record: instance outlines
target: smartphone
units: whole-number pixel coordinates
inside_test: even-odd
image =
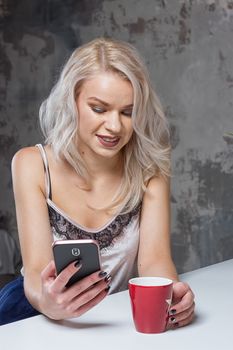
[[[54,258],[56,269],[58,274],[66,267],[72,262],[76,261],[81,259],[82,265],[80,269],[71,277],[66,286],[66,288],[85,277],[101,269],[100,256],[98,243],[94,240],[88,239],[84,240],[59,240],[54,242],[52,246],[53,250]]]

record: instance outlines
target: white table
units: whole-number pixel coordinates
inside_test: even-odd
[[[196,296],[196,319],[194,323],[186,327],[159,334],[147,335],[136,332],[132,321],[128,291],[123,292],[108,296],[104,301],[79,319],[55,322],[48,319],[42,315],[0,327],[0,350],[38,350],[68,350],[72,349],[83,350],[95,349],[122,350],[129,349],[138,350],[161,350],[165,349],[174,350],[210,350],[233,350],[233,345],[233,259],[181,275],[181,279],[188,282],[192,287]]]

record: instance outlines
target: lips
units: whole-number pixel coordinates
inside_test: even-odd
[[[103,146],[108,147],[113,147],[117,145],[120,140],[120,137],[114,136],[114,137],[106,135],[96,135],[99,141]]]

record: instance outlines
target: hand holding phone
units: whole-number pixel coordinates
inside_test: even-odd
[[[103,300],[109,292],[109,284],[112,278],[104,271],[97,271],[83,278],[68,288],[65,288],[70,279],[75,273],[79,271],[82,266],[76,264],[76,262],[71,263],[56,277],[56,269],[54,261],[52,261],[41,271],[41,292],[38,301],[39,311],[48,317],[54,320],[60,320],[68,318],[78,317],[85,313]]]
[[[94,241],[90,240],[68,240],[64,241],[57,241],[53,243],[54,260],[47,265],[41,273],[41,292],[39,302],[39,310],[48,317],[55,320],[59,320],[68,318],[79,317],[99,303],[108,294],[111,277],[107,272],[101,270],[98,244]],[[77,263],[79,260],[81,264]]]

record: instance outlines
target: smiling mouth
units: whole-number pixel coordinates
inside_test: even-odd
[[[116,146],[119,142],[120,141],[120,137],[113,137],[98,135],[96,135],[99,141],[103,146],[108,147],[112,147]]]

